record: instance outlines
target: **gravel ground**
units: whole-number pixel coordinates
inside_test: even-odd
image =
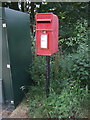
[[[18,106],[17,107],[15,110],[13,106],[8,106],[10,105],[6,106],[8,105],[1,105],[0,103],[0,120],[3,118],[28,118],[28,107],[24,105],[21,105],[21,104]]]
[[[13,106],[0,104],[0,120],[2,118],[6,118],[11,114],[14,109],[14,107]]]

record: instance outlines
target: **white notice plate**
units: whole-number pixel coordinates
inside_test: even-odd
[[[41,48],[47,48],[47,34],[43,35],[41,35]]]

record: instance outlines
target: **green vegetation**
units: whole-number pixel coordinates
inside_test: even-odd
[[[58,3],[60,4],[54,3],[48,3],[41,6],[48,6],[42,9],[43,12],[53,10],[53,13],[57,14],[59,18],[60,22],[60,27],[59,46],[59,50],[55,55],[51,56],[51,60],[50,65],[51,65],[50,94],[48,98],[46,98],[45,91],[45,69],[46,60],[45,56],[35,56],[34,54],[32,67],[30,67],[29,71],[32,76],[32,79],[35,81],[36,85],[32,87],[30,87],[30,91],[27,95],[28,97],[27,101],[30,106],[30,117],[41,118],[82,118],[89,117],[90,111],[90,83],[89,78],[90,80],[89,72],[90,74],[89,68],[90,62],[89,64],[88,45],[88,24],[87,15],[84,10],[88,10],[87,9],[87,3]],[[51,4],[54,8],[50,9]],[[83,10],[81,11],[80,12],[81,7]],[[32,49],[33,51],[34,49],[34,45]]]
[[[31,8],[26,11],[31,15],[31,22],[32,40],[32,46],[33,62],[29,69],[29,74],[31,74],[34,82],[34,85],[29,88],[29,92],[26,94],[27,104],[29,105],[30,109],[29,114],[30,112],[30,117],[35,118],[86,118],[84,117],[90,118],[90,78],[89,73],[90,75],[89,45],[88,36],[90,36],[88,25],[88,3],[86,2],[77,2],[73,3],[67,2],[39,2],[35,3],[31,2],[30,4]],[[35,28],[34,23],[35,25],[35,14],[38,12],[52,12],[58,16],[59,20],[59,51],[55,54],[51,56],[51,60],[50,64],[51,68],[50,85],[50,94],[48,98],[46,98],[45,89],[46,81],[45,77],[46,73],[46,57],[44,56],[36,56],[35,53],[35,36],[34,32]],[[9,6],[12,8],[13,4],[11,3]]]
[[[47,99],[45,96],[45,93],[43,88],[39,86],[33,87],[30,88],[30,92],[27,95],[27,103],[30,107],[30,117],[35,118],[64,118],[62,117],[67,118],[83,118],[88,117],[89,114],[88,107],[86,104],[89,102],[88,97],[89,99],[87,88],[88,87],[84,88],[79,88],[81,87],[77,84],[73,87],[67,87],[62,89],[60,93],[56,93],[56,91],[52,90],[51,91],[50,95]],[[90,103],[88,104],[89,106],[90,104]]]

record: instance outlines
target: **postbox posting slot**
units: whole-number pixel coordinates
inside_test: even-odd
[[[37,22],[40,23],[50,23],[51,21],[51,19],[37,19]]]

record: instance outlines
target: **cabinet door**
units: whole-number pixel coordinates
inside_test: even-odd
[[[2,22],[2,73],[3,87],[4,97],[4,101],[8,103],[9,102],[13,101],[13,94],[12,83],[11,70],[10,66],[9,51],[8,43],[7,30],[7,25],[4,19]]]

